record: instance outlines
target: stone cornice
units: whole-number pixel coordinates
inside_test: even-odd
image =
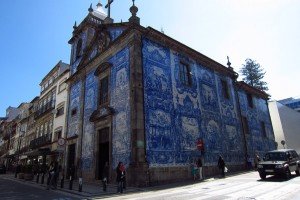
[[[268,100],[268,99],[270,95],[265,92],[255,88],[255,87],[252,86],[248,84],[243,81],[238,81],[237,84],[239,89],[242,89],[249,93],[257,96],[262,98],[263,99]]]

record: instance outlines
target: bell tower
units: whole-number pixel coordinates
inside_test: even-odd
[[[87,47],[88,47],[96,32],[97,26],[104,23],[105,20],[108,16],[103,9],[102,4],[99,2],[95,11],[92,7],[92,3],[90,6],[88,10],[88,14],[82,22],[77,26],[77,23],[74,24],[73,29],[72,37],[69,41],[69,43],[72,47],[70,60],[71,66],[71,75],[75,73],[77,71],[77,67],[81,60],[84,54]]]

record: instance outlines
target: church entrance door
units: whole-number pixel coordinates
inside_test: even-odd
[[[99,131],[98,156],[98,165],[97,169],[98,175],[97,179],[102,179],[103,177],[103,170],[106,162],[110,163],[109,162],[109,128],[105,128],[100,130]]]

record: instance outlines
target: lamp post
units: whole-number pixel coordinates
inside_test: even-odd
[[[20,154],[21,140],[22,136],[23,138],[24,131],[22,131],[20,130],[18,139],[17,154],[17,166],[15,172],[15,178],[17,178],[17,175],[19,171],[19,166]],[[21,133],[23,134],[20,134]]]

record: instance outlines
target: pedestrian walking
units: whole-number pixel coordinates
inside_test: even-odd
[[[202,159],[198,157],[197,160],[197,165],[199,172],[199,180],[203,180],[202,171],[202,167],[203,167],[202,163]]]
[[[255,170],[257,170],[257,166],[260,161],[260,158],[256,152],[254,159],[254,164]]]
[[[192,158],[191,163],[191,170],[193,177],[194,181],[195,180],[197,179],[198,169],[197,164],[194,158],[193,160]]]
[[[248,170],[251,170],[252,166],[251,159],[249,155],[247,155],[247,159],[246,163],[247,161],[247,166]]]
[[[116,170],[117,176],[116,180],[118,184],[117,191],[119,193],[123,193],[124,183],[126,174],[125,172],[125,168],[122,162],[119,162],[119,163]]]
[[[105,164],[103,168],[102,178],[103,190],[104,191],[108,190],[107,189],[108,177],[109,171],[109,167],[108,162],[105,162]]]
[[[222,156],[220,154],[218,161],[218,166],[221,171],[221,173],[222,177],[225,177],[225,169],[226,165],[224,160]]]
[[[57,179],[58,173],[57,173],[59,169],[58,168],[58,163],[57,161],[52,165],[54,166],[50,168],[49,172],[50,176],[50,180],[49,185],[48,184],[46,189],[49,190],[52,186],[52,189],[56,189],[57,181]]]

